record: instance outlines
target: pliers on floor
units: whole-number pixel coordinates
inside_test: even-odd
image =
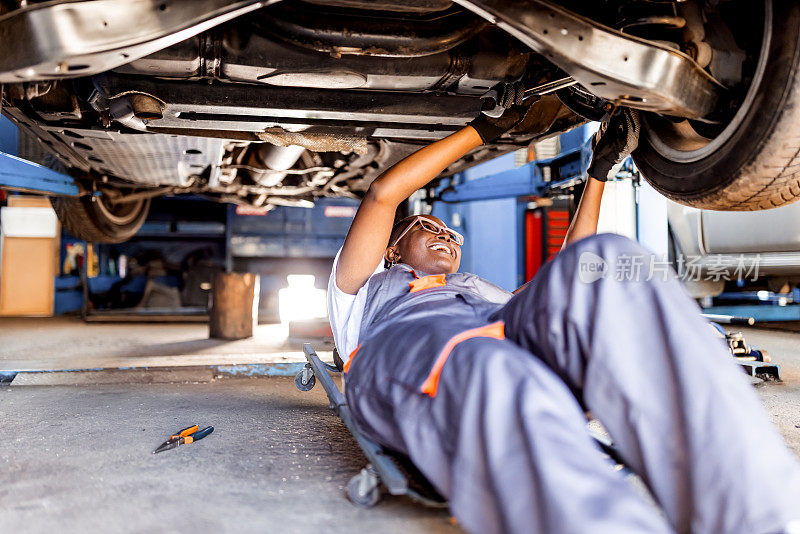
[[[177,434],[173,434],[170,438],[153,451],[153,454],[175,448],[183,444],[189,444],[204,438],[213,432],[214,428],[213,426],[206,427],[201,430],[198,430],[198,425],[193,425],[184,429],[180,430]]]

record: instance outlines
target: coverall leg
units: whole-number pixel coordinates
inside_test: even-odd
[[[618,235],[607,234],[586,238],[566,248],[539,272],[530,286],[511,300],[500,312],[507,337],[545,362],[573,391],[578,399],[608,430],[626,464],[643,478],[678,533],[781,533],[789,521],[800,519],[800,467],[763,409],[754,390],[719,337],[715,336],[674,275],[649,277],[644,268],[639,276],[623,276],[614,267],[631,266],[631,258],[640,258],[646,266],[652,255],[636,243]],[[598,265],[606,264],[606,276],[599,276]]]
[[[389,448],[407,455],[417,467],[449,501],[451,510],[469,533],[557,534],[566,533],[635,534],[673,532],[656,507],[646,501],[640,492],[605,458],[587,432],[587,419],[571,391],[550,368],[514,343],[503,338],[475,337],[458,343],[449,353],[433,393],[424,393],[420,388],[437,358],[438,349],[455,334],[471,326],[486,324],[486,316],[472,316],[468,305],[456,303],[436,305],[425,317],[402,318],[364,342],[352,359],[346,378],[346,394],[355,422],[364,433]]]
[[[645,501],[630,482],[608,462],[587,432],[585,414],[565,384],[547,366],[510,341],[475,337],[457,345],[449,355],[434,398],[419,392],[418,384],[407,383],[403,377],[382,372],[383,364],[400,357],[413,358],[415,354],[386,351],[371,353],[357,353],[347,376],[347,398],[358,425],[365,433],[391,449],[407,454],[417,467],[449,501],[451,511],[468,532],[475,534],[511,533],[516,534],[636,534],[673,532],[655,506]],[[403,337],[396,331],[392,341]]]

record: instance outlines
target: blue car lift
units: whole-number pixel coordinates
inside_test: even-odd
[[[21,158],[8,152],[17,152],[17,127],[9,120],[0,115],[0,189],[22,192],[42,194],[50,196],[79,196],[79,188],[71,177],[48,168]],[[0,94],[0,106],[2,106],[2,94]]]
[[[756,291],[725,292],[713,298],[713,305],[704,308],[709,313],[752,316],[757,322],[795,322],[800,320],[800,289],[795,289],[789,294],[781,294],[770,292]]]
[[[533,161],[519,167],[462,183],[452,185],[443,189],[435,199],[449,203],[530,196],[543,196],[550,191],[568,188],[581,182],[586,179],[587,171],[591,158],[591,139],[565,150],[553,158]],[[545,169],[549,169],[549,178],[546,179]],[[631,168],[630,159],[627,166]]]
[[[13,191],[43,194],[50,196],[79,196],[79,188],[71,177],[43,166],[0,151],[0,188]]]

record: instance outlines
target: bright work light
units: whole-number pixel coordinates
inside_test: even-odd
[[[326,296],[326,290],[314,288],[315,275],[303,275],[295,274],[287,276],[288,287],[278,290],[280,323],[287,324],[291,321],[323,318],[327,317]]]

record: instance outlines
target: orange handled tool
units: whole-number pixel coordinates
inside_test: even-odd
[[[185,444],[189,444],[202,439],[212,433],[214,429],[213,426],[209,426],[201,430],[198,430],[198,425],[193,425],[184,429],[180,430],[177,434],[173,434],[170,438],[153,451],[154,454],[178,447],[180,445]]]
[[[169,439],[175,439],[188,436],[195,432],[199,429],[198,425],[193,425],[181,430],[176,434],[171,435]]]

